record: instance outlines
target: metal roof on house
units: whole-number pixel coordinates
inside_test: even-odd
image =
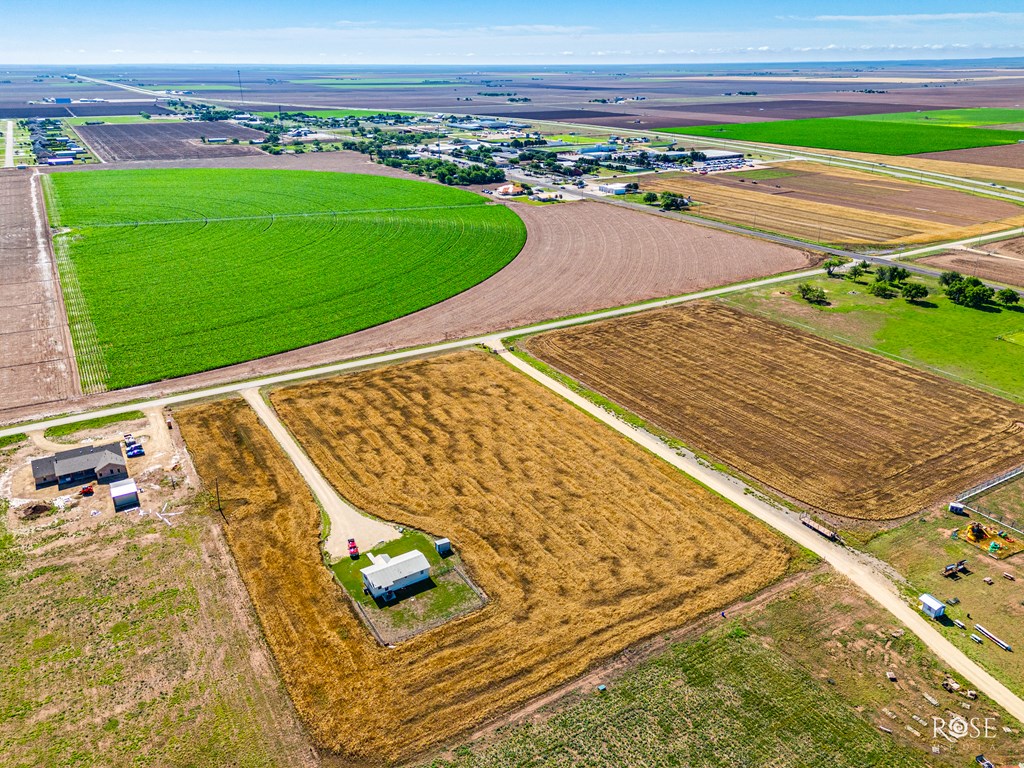
[[[53,456],[32,461],[33,474],[37,477],[53,474],[60,476],[72,475],[88,470],[94,470],[109,464],[126,466],[120,443],[116,442],[98,446],[87,446],[57,453]]]
[[[429,563],[424,555],[418,550],[412,550],[385,561],[380,559],[372,565],[362,569],[361,572],[375,589],[389,589],[400,580],[423,570],[429,570]]]

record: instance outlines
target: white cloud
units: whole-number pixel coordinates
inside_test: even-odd
[[[820,22],[886,23],[915,23],[952,21],[950,22],[985,20],[1005,22],[1015,22],[1024,21],[1024,13],[1004,12],[962,12],[955,13],[888,14],[880,15],[821,15],[813,16],[810,20]],[[795,19],[799,17],[788,17]]]

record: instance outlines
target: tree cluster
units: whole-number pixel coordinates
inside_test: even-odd
[[[965,307],[979,308],[989,303],[994,299],[1007,306],[1019,304],[1021,296],[1014,290],[1007,288],[996,290],[983,284],[981,280],[973,276],[966,276],[954,271],[942,272],[939,281],[944,287],[944,292],[951,302]]]
[[[824,290],[809,283],[802,283],[797,286],[797,290],[802,299],[812,304],[827,304],[827,298]]]

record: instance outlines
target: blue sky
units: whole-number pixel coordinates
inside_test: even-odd
[[[77,6],[5,0],[0,11],[4,29],[32,31],[32,35],[4,34],[0,52],[0,64],[233,63],[304,64],[603,64],[965,58],[1024,55],[1024,2],[1008,2],[826,2],[735,1],[638,3],[575,0],[496,2],[470,1],[313,2],[306,0],[267,3],[248,0],[165,0],[159,3],[102,0]],[[66,21],[51,11],[66,8]]]

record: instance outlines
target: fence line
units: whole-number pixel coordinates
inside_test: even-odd
[[[963,502],[982,493],[992,489],[999,485],[1024,473],[1024,466],[1020,466],[965,491],[956,496],[956,501]]]

